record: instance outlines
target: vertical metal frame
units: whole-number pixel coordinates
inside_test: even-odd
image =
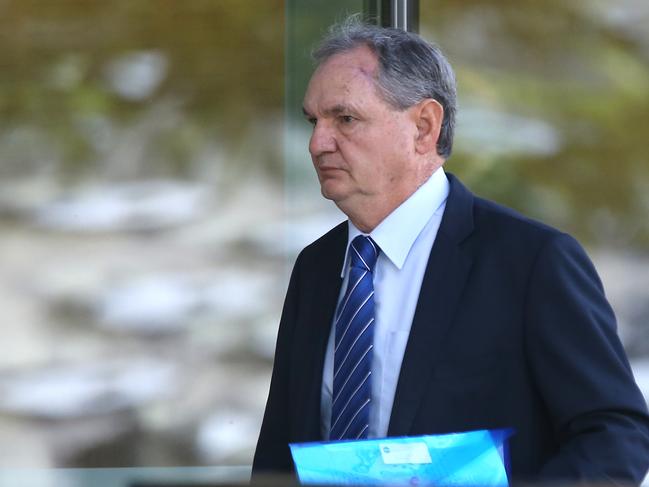
[[[364,12],[369,20],[380,26],[397,28],[412,32],[419,32],[419,0],[364,0]]]

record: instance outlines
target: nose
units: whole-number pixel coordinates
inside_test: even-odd
[[[313,157],[315,157],[328,152],[334,152],[337,146],[333,128],[324,120],[318,120],[313,129],[309,144],[309,151]]]

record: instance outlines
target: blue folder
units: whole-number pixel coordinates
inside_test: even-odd
[[[488,486],[508,487],[507,467],[508,463],[507,440],[513,430],[483,430],[449,434],[363,440],[289,444],[299,480],[303,484],[312,484],[416,486],[434,485],[438,487],[451,486]]]

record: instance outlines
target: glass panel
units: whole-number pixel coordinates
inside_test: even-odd
[[[302,111],[302,101],[313,67],[310,55],[312,49],[331,24],[351,14],[363,12],[363,0],[321,0],[305,2],[298,0],[288,0],[286,4],[287,15],[286,24],[286,71],[285,116],[286,129],[284,138],[285,148],[286,180],[287,234],[288,272],[292,266],[294,258],[301,249],[346,218],[332,203],[323,199],[320,194],[319,186],[308,151],[308,142],[312,128],[304,119]]]
[[[277,323],[285,286],[281,279],[285,256],[277,242],[284,216],[282,140],[285,11],[283,1],[197,0],[31,1],[0,1],[0,67],[0,428],[0,466],[4,478],[16,469],[172,465],[250,465],[265,402]]]

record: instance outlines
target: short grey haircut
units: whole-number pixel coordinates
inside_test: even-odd
[[[320,65],[334,55],[352,50],[360,46],[367,46],[376,54],[379,66],[376,84],[380,96],[395,109],[404,110],[426,99],[432,98],[441,104],[444,110],[442,125],[437,145],[437,154],[446,159],[451,155],[457,107],[455,76],[452,67],[439,48],[416,34],[397,29],[380,27],[363,22],[358,15],[354,15],[331,27],[327,35],[321,40],[312,53],[316,65]]]

